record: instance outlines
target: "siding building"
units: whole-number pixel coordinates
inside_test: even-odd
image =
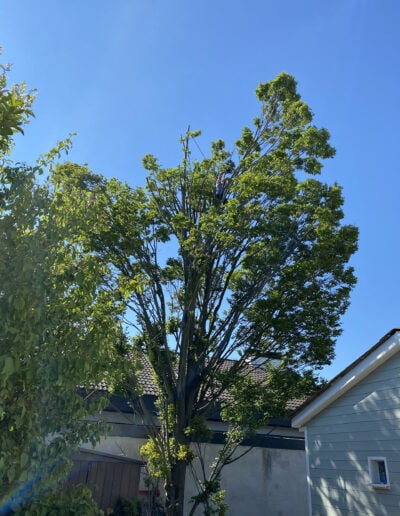
[[[338,516],[345,515],[398,516],[400,512],[400,328],[395,328],[388,333],[375,345],[327,384],[324,389],[301,406],[293,415],[292,426],[305,431],[309,514],[316,516]]]

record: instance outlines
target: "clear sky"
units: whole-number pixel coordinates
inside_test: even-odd
[[[70,160],[87,163],[96,172],[126,180],[133,185],[143,184],[145,175],[140,161],[143,154],[154,153],[164,166],[175,166],[180,160],[179,138],[189,126],[204,131],[198,145],[207,154],[209,141],[222,137],[231,149],[243,126],[250,123],[260,110],[253,91],[260,82],[268,81],[283,70],[295,76],[301,95],[314,111],[317,125],[327,127],[338,155],[326,164],[322,177],[327,182],[338,181],[344,188],[346,221],[360,227],[359,250],[352,261],[358,278],[349,309],[343,320],[343,333],[337,344],[335,362],[323,372],[328,380],[378,341],[386,332],[400,324],[399,302],[400,272],[399,262],[400,246],[398,237],[400,177],[399,173],[400,61],[400,0],[204,0],[196,2],[177,0],[18,0],[0,2],[0,43],[3,47],[3,61],[13,63],[12,80],[18,82],[24,80],[39,91],[35,107],[36,119],[27,127],[25,137],[18,138],[16,159],[30,162],[73,131],[78,132]]]

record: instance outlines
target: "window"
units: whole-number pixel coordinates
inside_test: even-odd
[[[370,482],[371,487],[381,489],[390,489],[389,477],[386,458],[384,457],[368,457],[368,461],[370,478],[371,484]]]

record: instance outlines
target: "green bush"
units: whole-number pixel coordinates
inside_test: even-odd
[[[134,499],[120,498],[116,504],[114,511],[114,516],[140,516],[141,512],[141,508],[139,500]]]
[[[82,486],[78,486],[65,493],[61,493],[58,489],[47,493],[41,497],[15,512],[14,514],[30,516],[104,516],[104,512],[98,508],[92,497],[92,494],[89,488]]]

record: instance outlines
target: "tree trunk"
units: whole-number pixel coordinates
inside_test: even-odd
[[[186,463],[183,461],[178,461],[171,470],[170,482],[165,484],[166,498],[166,502],[165,506],[167,516],[183,516],[185,487],[186,467]]]

